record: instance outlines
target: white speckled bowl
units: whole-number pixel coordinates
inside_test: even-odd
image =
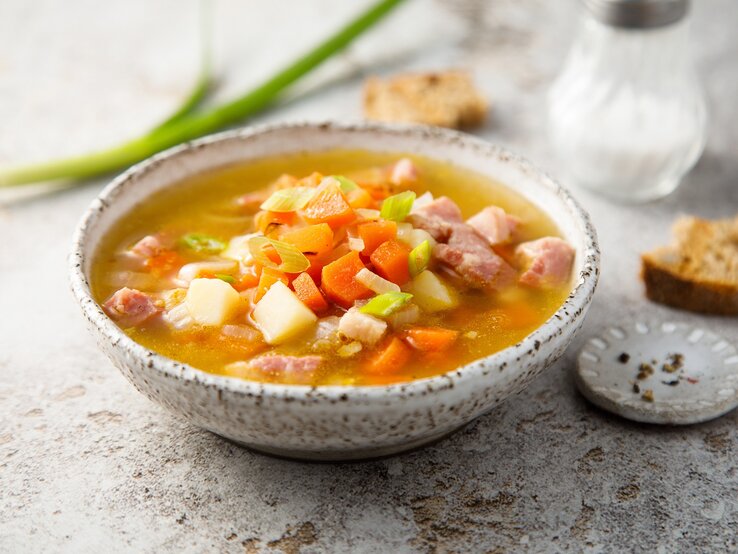
[[[599,272],[599,253],[595,231],[587,215],[566,190],[524,160],[489,143],[467,135],[440,129],[372,124],[343,125],[327,124],[291,124],[252,128],[219,134],[175,147],[129,169],[107,186],[86,212],[76,232],[70,260],[71,285],[100,347],[139,391],[171,411],[204,428],[242,444],[267,453],[304,459],[345,460],[387,455],[429,443],[465,425],[519,391],[563,353],[583,321],[594,292]],[[469,168],[507,185],[549,213],[567,240],[576,247],[576,285],[564,304],[547,322],[520,343],[444,375],[403,384],[371,387],[318,387],[266,384],[212,375],[152,352],[130,339],[106,316],[91,294],[89,283],[91,262],[101,238],[116,220],[125,216],[152,193],[169,186],[190,175],[231,163],[302,150],[318,151],[337,147],[412,152]]]

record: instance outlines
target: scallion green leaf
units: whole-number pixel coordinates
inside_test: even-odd
[[[180,241],[184,246],[196,252],[203,254],[217,254],[226,248],[226,244],[220,240],[212,236],[200,233],[190,233],[183,236]]]
[[[403,0],[378,0],[333,35],[250,91],[232,101],[195,113],[190,113],[190,109],[201,99],[199,84],[192,97],[184,103],[185,110],[181,110],[164,125],[158,127],[153,131],[114,147],[80,156],[23,166],[0,168],[0,188],[37,182],[67,179],[83,179],[106,173],[131,164],[184,141],[213,132],[221,128],[231,126],[252,115],[275,101],[286,88],[329,58],[342,50],[356,38],[374,25]]]
[[[426,269],[430,261],[431,253],[432,249],[429,240],[425,240],[410,251],[408,259],[409,270],[412,277],[416,276]]]
[[[374,297],[366,304],[360,308],[360,312],[379,317],[386,317],[402,307],[412,299],[413,295],[408,293],[400,292],[388,292]]]
[[[359,187],[354,181],[343,176],[337,175],[331,176],[338,181],[341,191],[345,194],[354,190],[357,190]]]
[[[233,276],[225,274],[215,273],[215,277],[226,282],[227,283],[232,284],[236,282],[235,278]]]
[[[398,222],[404,221],[411,211],[416,195],[414,191],[405,191],[398,194],[386,198],[382,204],[380,214],[382,218]]]
[[[314,196],[316,189],[308,187],[295,187],[277,190],[265,201],[261,204],[260,209],[275,212],[293,212],[304,208],[313,196]]]
[[[292,244],[272,239],[262,236],[249,238],[248,244],[249,250],[256,261],[265,267],[277,269],[286,273],[299,273],[307,270],[310,266],[310,262],[304,254]],[[281,259],[281,263],[277,264],[268,257],[264,249],[269,246],[273,247]]]

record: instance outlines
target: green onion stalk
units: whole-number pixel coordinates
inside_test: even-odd
[[[256,113],[275,100],[282,91],[348,45],[356,38],[377,23],[404,0],[380,0],[332,36],[252,90],[234,100],[201,112],[191,112],[205,95],[210,83],[209,56],[205,56],[199,79],[194,88],[180,109],[162,124],[143,136],[112,148],[90,154],[25,166],[0,169],[0,188],[65,179],[84,179],[117,170],[130,165],[177,144],[211,133],[240,121]]]

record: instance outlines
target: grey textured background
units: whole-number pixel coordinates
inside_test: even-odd
[[[603,251],[603,276],[585,330],[565,356],[524,392],[454,436],[427,449],[381,461],[343,465],[310,465],[273,459],[245,451],[173,417],[138,394],[97,350],[68,291],[65,261],[73,226],[106,179],[52,195],[4,194],[0,198],[0,546],[1,552],[558,552],[715,552],[738,551],[737,413],[690,428],[663,428],[629,423],[592,408],[575,391],[570,372],[580,342],[604,323],[653,314],[697,322],[738,340],[736,320],[690,316],[646,303],[638,279],[638,252],[667,240],[669,223],[679,211],[719,217],[735,214],[738,203],[738,4],[732,0],[700,0],[694,10],[694,55],[709,98],[712,120],[706,154],[679,191],[665,201],[638,207],[616,206],[577,190],[599,230]],[[159,1],[71,2],[4,0],[0,7],[0,164],[79,152],[136,134],[166,114],[187,89],[196,69],[197,6],[194,2]],[[543,98],[569,44],[577,7],[573,1],[412,0],[396,16],[311,80],[312,91],[262,116],[259,121],[360,117],[359,87],[363,72],[453,66],[470,67],[494,106],[493,116],[479,134],[520,152],[555,174],[557,170],[543,132]],[[216,3],[217,50],[224,98],[245,87],[340,23],[364,2],[282,2],[222,0]]]

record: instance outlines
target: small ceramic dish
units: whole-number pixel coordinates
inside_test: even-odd
[[[498,147],[468,135],[440,129],[372,124],[305,123],[250,128],[215,135],[175,147],[129,169],[104,189],[85,214],[75,234],[70,261],[71,285],[100,347],[137,389],[154,401],[199,426],[244,445],[267,453],[304,459],[341,460],[384,456],[426,444],[462,427],[523,388],[563,353],[584,320],[598,280],[599,256],[596,234],[587,214],[563,187],[522,159]],[[130,213],[150,195],[191,175],[229,164],[305,150],[316,151],[343,148],[414,153],[451,162],[487,176],[510,187],[548,213],[568,241],[576,248],[574,287],[565,302],[551,318],[520,343],[443,375],[401,384],[374,387],[304,386],[259,383],[210,374],[152,352],[130,339],[106,316],[91,294],[89,282],[91,262],[102,237],[116,221]]]

